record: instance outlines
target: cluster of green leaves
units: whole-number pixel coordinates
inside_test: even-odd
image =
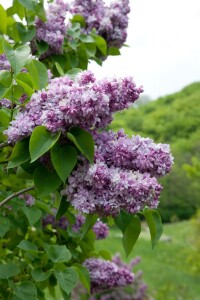
[[[144,211],[139,214],[129,214],[123,210],[116,216],[114,220],[117,227],[121,230],[122,234],[122,244],[125,251],[127,257],[129,256],[132,251],[135,244],[141,232],[141,222],[140,215],[145,218],[150,231],[152,245],[152,249],[154,248],[161,236],[163,231],[162,223],[161,218],[158,212],[155,210],[144,209]]]
[[[112,124],[112,129],[117,130],[122,127],[128,135],[139,134],[142,136],[153,138],[156,142],[170,143],[175,162],[170,175],[160,180],[164,188],[161,194],[159,208],[163,221],[168,222],[171,220],[184,219],[188,219],[194,214],[196,209],[200,206],[200,202],[199,198],[200,188],[198,181],[193,177],[189,177],[185,165],[194,165],[193,156],[198,162],[200,159],[199,150],[200,144],[199,140],[200,130],[200,109],[199,105],[200,89],[200,83],[195,83],[186,87],[181,91],[177,93],[160,98],[155,101],[150,101],[128,110],[116,115]]]
[[[58,209],[57,216],[58,220],[61,216],[65,215],[71,223],[67,228],[67,230],[55,229],[49,224],[45,229],[42,225],[41,218],[47,214],[52,214],[50,198],[43,201],[37,200],[33,207],[27,207],[24,202],[19,199],[15,199],[10,202],[8,207],[3,209],[3,213],[0,217],[1,226],[0,231],[0,245],[1,249],[0,260],[0,295],[2,299],[24,299],[28,297],[30,299],[45,299],[44,289],[48,289],[53,294],[58,287],[62,291],[64,299],[69,299],[71,292],[80,280],[89,293],[90,289],[90,280],[88,270],[82,266],[82,262],[88,257],[93,256],[102,256],[101,252],[95,252],[94,242],[95,236],[89,225],[85,231],[85,224],[80,232],[73,233],[72,226],[75,221],[74,212],[66,207],[66,199],[57,197],[55,206],[62,206],[62,211]]]

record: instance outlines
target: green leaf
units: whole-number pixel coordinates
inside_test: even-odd
[[[96,35],[92,36],[94,37],[96,44],[97,48],[101,51],[102,54],[106,56],[107,54],[107,44],[105,40],[105,39],[100,36]]]
[[[84,70],[86,70],[88,67],[88,57],[86,48],[85,44],[81,43],[78,48],[77,51],[78,58],[79,62],[78,67]]]
[[[30,97],[34,92],[34,90],[26,83],[25,82],[18,79],[15,79],[19,86],[23,87],[25,93]]]
[[[66,145],[63,146],[57,143],[54,147],[51,148],[51,160],[56,171],[59,176],[64,183],[66,183],[65,182],[67,178],[70,174],[75,166],[77,162],[77,153],[76,149],[72,146]]]
[[[73,127],[67,134],[68,139],[71,140],[80,151],[82,153],[87,157],[90,163],[93,163],[94,159],[94,141],[92,135],[88,132],[80,128],[76,127]]]
[[[43,5],[44,4],[36,0],[28,0],[30,1],[24,0],[18,0],[18,2],[22,4],[26,9],[31,11],[34,12],[44,23],[46,20],[46,16],[45,11]]]
[[[26,138],[16,143],[12,151],[12,153],[10,157],[9,158],[8,168],[13,168],[20,165],[30,159],[29,148],[29,138]]]
[[[16,23],[16,27],[19,33],[19,36],[22,42],[25,43],[26,43],[32,40],[34,37],[36,33],[36,30],[34,26],[31,26],[27,29],[22,23],[18,22]]]
[[[8,127],[8,126],[10,122],[10,113],[3,109],[1,109],[0,112],[0,126],[4,127]]]
[[[78,63],[78,60],[76,52],[72,51],[68,53],[69,57],[69,58],[70,65],[73,71],[74,67],[75,69]],[[71,78],[73,79],[76,77]],[[71,71],[70,69],[69,73]],[[82,71],[81,68],[80,70]],[[76,76],[76,73],[75,74]]]
[[[71,258],[72,256],[70,252],[65,245],[52,245],[48,247],[47,254],[51,261],[55,263],[61,263],[68,262]]]
[[[11,85],[12,81],[11,73],[9,71],[5,70],[0,70],[0,84],[7,88]]]
[[[161,236],[163,232],[163,229],[162,222],[161,218],[159,214],[156,210],[147,210],[143,212],[143,213],[147,222],[150,232],[152,245],[152,249],[154,248]]]
[[[76,15],[74,15],[72,19],[69,21],[73,24],[76,23],[80,23],[81,27],[85,27],[86,25],[86,23],[84,17],[78,14]]]
[[[67,75],[72,79],[74,80],[78,73],[82,72],[83,70],[79,68],[75,68],[70,70],[65,74]]]
[[[123,234],[122,241],[123,247],[125,251],[126,255],[126,257],[128,257],[132,250],[141,232],[141,222],[139,217],[135,215],[132,219],[128,226]]]
[[[37,223],[40,219],[42,215],[42,213],[40,209],[36,207],[22,207],[22,209],[24,213],[28,220],[30,226],[32,226]]]
[[[4,51],[3,46],[4,38],[1,34],[0,37],[0,53],[1,55]]]
[[[133,215],[132,214],[128,214],[126,211],[122,210],[121,210],[119,214],[114,218],[114,221],[117,226],[122,232],[123,234],[130,223],[133,217]]]
[[[6,217],[0,216],[0,238],[2,238],[10,228],[10,222]]]
[[[19,267],[14,264],[10,263],[6,264],[0,264],[0,279],[7,279],[16,275],[20,272],[20,271]]]
[[[21,20],[25,17],[25,12],[24,7],[17,1],[19,0],[14,0],[13,3],[13,5],[7,9],[7,16],[11,16],[15,14],[17,14]]]
[[[55,65],[58,72],[61,76],[64,76],[65,75],[63,70],[59,63],[57,62],[55,62]]]
[[[55,270],[55,276],[61,289],[62,289],[68,296],[77,284],[79,280],[79,276],[77,272],[76,271],[69,267],[63,271],[59,270]]]
[[[4,34],[6,34],[7,24],[7,14],[2,5],[0,3],[0,32]]]
[[[18,74],[25,65],[27,63],[30,53],[30,47],[27,45],[20,46],[14,50],[13,49],[11,45],[6,41],[4,41],[3,45],[6,56],[10,63],[14,71],[15,75]]]
[[[14,289],[14,294],[21,300],[36,300],[37,298],[37,289],[35,285],[30,281],[23,281],[20,285],[16,285]]]
[[[108,55],[116,56],[121,54],[119,49],[116,47],[110,47],[108,50]]]
[[[33,162],[43,155],[45,153],[56,143],[60,136],[61,132],[58,132],[54,134],[47,130],[45,126],[37,126],[33,131],[30,140],[29,147],[31,159],[31,162]]]
[[[39,197],[40,196],[46,196],[55,191],[60,185],[62,181],[60,179],[55,171],[50,171],[46,168],[44,166],[40,166],[36,168],[34,172],[34,182],[38,192]]]
[[[100,250],[98,254],[100,256],[104,259],[106,260],[110,260],[111,261],[112,260],[112,256],[111,255],[108,251],[104,250]]]
[[[48,43],[47,43],[44,41],[37,41],[36,39],[36,44],[38,51],[39,56],[45,53],[45,51],[46,53],[49,47]]]
[[[85,34],[81,34],[79,38],[83,43],[94,43],[95,41],[95,39],[90,36]]]
[[[25,251],[38,251],[38,247],[29,241],[27,240],[23,240],[16,246],[19,248]]]
[[[69,200],[68,202],[65,196],[63,196],[60,201],[60,203],[56,216],[56,220],[59,220],[67,211],[70,205]]]
[[[8,93],[12,86],[11,86],[7,88],[5,88],[1,83],[0,85],[0,99],[4,98],[4,96]]]
[[[86,52],[88,56],[88,58],[94,57],[96,53],[96,45],[93,43],[89,43],[85,45],[86,49]]]
[[[90,275],[88,269],[84,267],[80,264],[76,264],[71,267],[78,273],[80,282],[83,284],[83,285],[88,291],[90,294]]]
[[[38,269],[33,269],[31,272],[32,277],[35,282],[41,282],[46,280],[50,277],[51,273],[50,269],[49,271],[45,271],[45,272],[40,268],[36,268]]]
[[[98,216],[95,214],[88,214],[86,217],[85,222],[82,227],[82,230],[81,239],[83,239],[91,228],[93,227],[97,220]]]
[[[45,88],[48,82],[48,75],[47,70],[44,64],[37,60],[33,59],[29,60],[26,66],[27,70],[28,70],[31,77],[32,82],[34,90],[35,88],[36,90]]]

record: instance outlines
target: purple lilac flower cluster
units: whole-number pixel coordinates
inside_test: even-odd
[[[9,61],[7,59],[5,54],[1,54],[0,57],[0,70],[10,70],[11,67]]]
[[[136,171],[138,170],[142,173],[148,172],[153,176],[160,176],[164,175],[170,171],[172,165],[173,159],[172,155],[170,153],[170,148],[168,144],[155,144],[152,139],[148,138],[143,138],[139,136],[134,136],[134,135],[130,138],[121,130],[116,133],[110,130],[111,131],[98,133],[94,134],[94,137],[96,146],[96,150],[95,154],[96,160],[104,161],[109,166],[114,166]]]
[[[18,113],[8,129],[3,133],[8,136],[8,140],[13,143],[31,134],[34,128],[38,125],[43,125],[52,132],[56,132],[60,130],[64,132],[68,131],[71,126],[79,126],[87,130],[94,128],[99,128],[106,127],[112,120],[112,113],[127,108],[138,99],[143,90],[141,87],[137,88],[132,78],[116,79],[109,79],[96,80],[93,73],[89,71],[84,71],[78,75],[74,81],[67,76],[52,79],[46,90],[42,90],[32,95],[30,101],[23,110]]]
[[[157,207],[158,203],[158,198],[162,188],[155,177],[164,175],[170,171],[173,161],[169,146],[164,144],[155,144],[151,139],[138,136],[133,136],[130,138],[121,130],[115,134],[112,130],[107,132],[103,131],[101,133],[93,132],[93,136],[96,143],[94,164],[91,165],[85,160],[74,170],[68,179],[69,185],[61,192],[67,195],[73,206],[78,210],[85,213],[97,213],[101,215],[116,215],[123,209],[130,213],[137,213],[147,206],[152,209]]]
[[[31,194],[25,193],[27,194],[22,194],[18,196],[21,200],[22,199],[26,201],[26,205],[29,206],[33,206],[35,203],[35,199]]]
[[[63,216],[58,220],[57,221],[55,215],[56,211],[53,211],[53,214],[49,214],[42,218],[42,223],[43,227],[47,227],[46,226],[51,224],[54,229],[59,228],[65,230],[66,230],[68,226],[71,226],[69,221],[68,221],[67,217]],[[93,230],[96,236],[96,239],[103,239],[107,237],[109,233],[109,229],[107,225],[101,221],[99,220],[94,224],[93,229]],[[72,226],[72,230],[75,232],[79,232],[81,228],[85,221],[85,217],[83,215],[79,214],[77,215],[75,215],[76,220],[74,224]]]
[[[151,177],[149,173],[145,173],[143,174],[138,171],[135,171],[118,168],[112,166],[108,167],[104,162],[96,161],[91,167],[86,161],[83,165],[79,165],[69,178],[69,184],[66,189],[62,193],[67,195],[73,206],[78,210],[85,213],[97,213],[100,215],[116,215],[123,209],[131,213],[136,213],[142,210],[146,205],[150,208],[156,208],[158,204],[158,198],[160,194],[161,188],[155,177]]]
[[[60,53],[63,43],[66,30],[65,19],[66,11],[68,10],[68,6],[64,1],[60,0],[55,0],[54,3],[49,5],[46,15],[48,21],[44,22],[38,18],[37,17],[35,21],[36,29],[36,39],[39,41],[44,41],[48,43],[50,48],[50,53]]]
[[[89,271],[91,283],[91,293],[96,293],[103,290],[113,288],[111,287],[125,286],[132,283],[134,279],[134,277],[133,273],[126,268],[118,266],[118,265],[113,262],[95,258],[88,258],[84,263],[84,265]]]
[[[116,287],[99,292],[99,293],[91,295],[88,300],[109,300],[113,299],[118,300],[148,300],[149,298],[147,294],[147,285],[143,282],[142,277],[142,273],[141,271],[137,271],[134,275],[134,279],[132,283],[126,286],[122,286]],[[113,257],[112,262],[114,262],[118,267],[123,268],[131,272],[134,266],[138,264],[140,261],[140,257],[137,257],[131,261],[127,264],[123,262],[122,261],[119,254],[118,256],[118,254]]]
[[[110,6],[106,6],[102,0],[93,1],[93,0],[82,1],[80,0],[75,0],[72,4],[70,10],[72,14],[80,14],[85,18],[86,22],[86,32],[88,33],[92,31],[92,29],[96,29],[97,34],[103,37],[107,42],[109,46],[114,46],[120,48],[125,42],[127,37],[128,17],[130,10],[129,4],[129,0],[119,0],[111,2]]]

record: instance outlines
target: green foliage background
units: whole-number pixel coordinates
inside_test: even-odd
[[[200,82],[196,82],[186,87],[179,92],[146,103],[142,103],[123,112],[116,114],[111,127],[115,130],[123,128],[128,135],[137,134],[146,137],[152,137],[157,142],[170,143],[174,157],[174,165],[171,174],[160,180],[164,188],[161,194],[159,210],[164,222],[180,219],[186,219],[192,216],[195,212],[197,207],[200,207],[200,186],[197,180],[188,176],[188,173],[183,166],[186,164],[192,164],[193,158],[200,159],[200,107],[199,103],[200,99]]]

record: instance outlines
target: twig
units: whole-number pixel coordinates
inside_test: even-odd
[[[2,201],[0,203],[0,208],[6,204],[7,202],[16,197],[28,191],[35,189],[35,186],[31,186],[33,187],[26,188],[17,192],[14,193],[6,198]]]
[[[9,142],[5,142],[0,144],[0,148],[3,148],[9,146],[11,144]]]

